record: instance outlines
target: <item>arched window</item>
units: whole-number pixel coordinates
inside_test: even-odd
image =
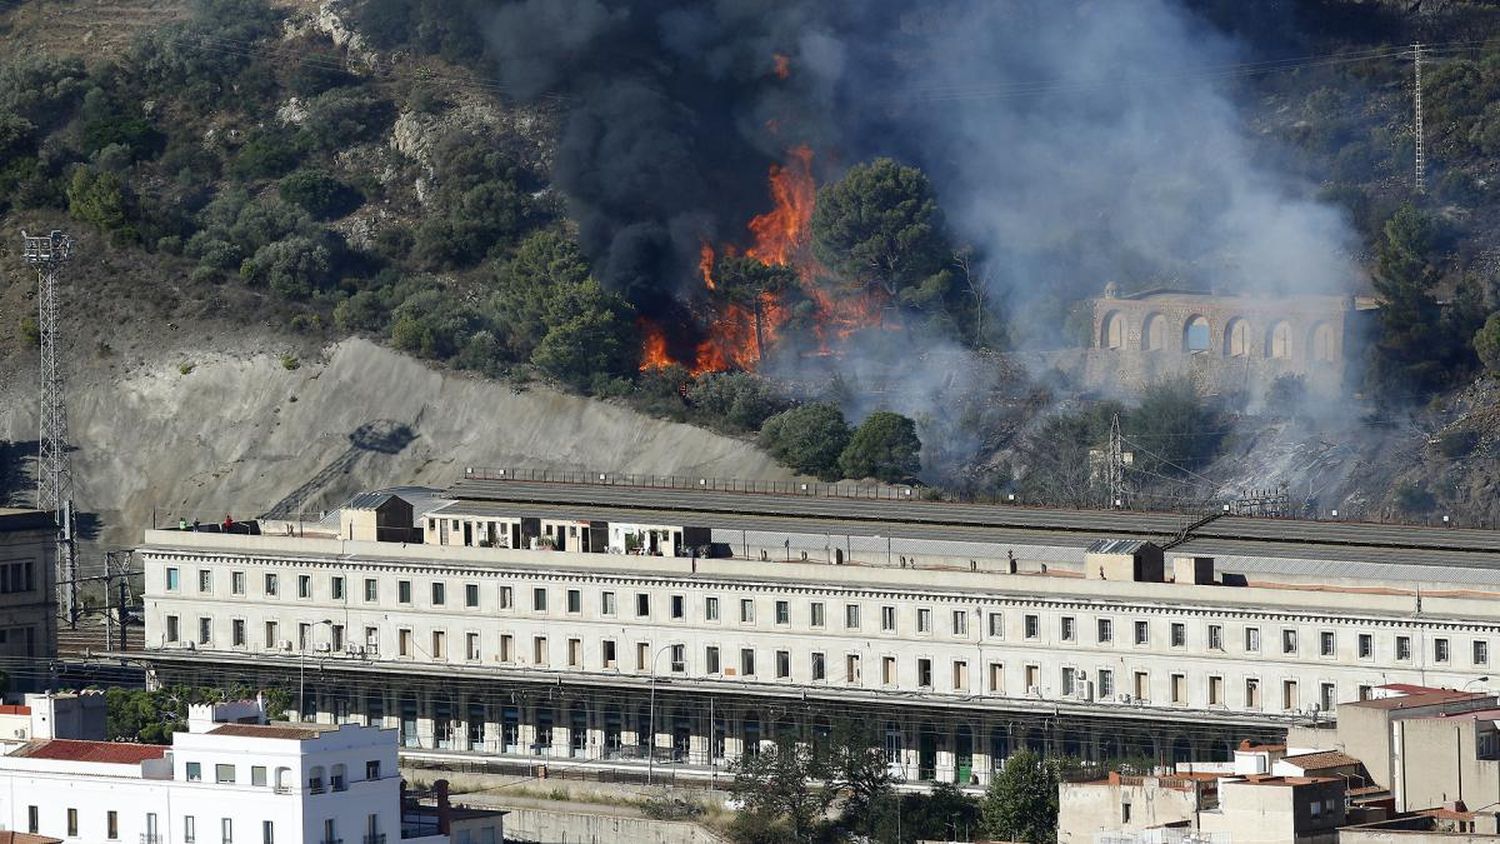
[[[331,791],[336,792],[341,792],[346,790],[347,786],[347,781],[346,764],[340,763],[332,766],[329,783]]]
[[[1100,347],[1108,349],[1118,349],[1124,346],[1124,319],[1119,313],[1111,312],[1105,316],[1101,328]]]
[[[1336,353],[1332,329],[1327,323],[1317,323],[1310,333],[1310,357],[1313,361],[1326,362],[1334,362]]]
[[[291,770],[287,767],[278,767],[275,772],[274,787],[277,791],[285,791],[291,787]]]
[[[1290,337],[1291,327],[1286,321],[1279,321],[1273,325],[1268,333],[1267,340],[1266,357],[1274,359],[1286,359],[1291,357]]]
[[[1245,320],[1237,318],[1232,320],[1226,325],[1225,336],[1225,355],[1229,357],[1242,357],[1247,356],[1249,351],[1248,332],[1248,326]]]
[[[1164,317],[1159,314],[1150,314],[1144,322],[1142,333],[1142,349],[1148,351],[1159,351],[1165,349],[1165,338],[1166,322]]]
[[[1209,324],[1206,318],[1200,315],[1195,315],[1187,320],[1184,327],[1184,350],[1188,352],[1202,352],[1210,349],[1211,339]]]
[[[323,793],[325,789],[324,778],[324,768],[321,766],[313,766],[309,769],[308,780],[308,789],[311,794],[319,794]]]

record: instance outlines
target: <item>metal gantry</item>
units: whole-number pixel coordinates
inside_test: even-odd
[[[38,272],[38,326],[40,345],[40,386],[37,509],[55,513],[58,529],[56,576],[58,608],[71,627],[76,627],[78,613],[77,556],[75,543],[66,397],[61,358],[57,277],[60,270],[72,257],[73,240],[57,229],[44,236],[30,236],[23,230],[23,259]]]

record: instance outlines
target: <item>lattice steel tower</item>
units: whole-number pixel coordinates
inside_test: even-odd
[[[22,230],[24,260],[36,269],[38,276],[38,325],[40,338],[41,382],[40,398],[37,509],[55,513],[58,525],[56,580],[58,608],[71,627],[76,627],[78,611],[77,590],[77,565],[65,390],[61,359],[59,324],[59,297],[56,280],[59,270],[72,258],[73,242],[64,232],[54,230],[45,236],[31,236]]]

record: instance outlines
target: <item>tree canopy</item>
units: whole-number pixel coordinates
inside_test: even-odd
[[[872,477],[888,483],[894,483],[914,477],[921,469],[920,453],[921,445],[914,420],[890,411],[878,411],[870,415],[855,431],[839,458],[839,465],[844,477],[856,479]]]
[[[814,475],[824,480],[836,480],[840,477],[839,458],[850,439],[850,431],[839,408],[833,404],[820,402],[806,404],[783,412],[766,420],[761,430],[761,442],[772,455],[797,471]]]
[[[1059,809],[1058,789],[1061,778],[1059,763],[1055,760],[1044,758],[1029,750],[1022,750],[1012,754],[994,776],[981,802],[981,810],[984,827],[989,835],[1006,840],[1024,841],[1035,844],[1055,841]]]

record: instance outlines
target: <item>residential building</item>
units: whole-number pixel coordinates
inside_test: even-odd
[[[433,511],[412,513],[423,542],[381,542],[377,531],[285,530],[275,522],[241,535],[152,529],[143,542],[148,660],[164,682],[212,682],[230,665],[239,676],[308,689],[294,709],[304,721],[392,726],[408,756],[491,763],[535,759],[635,767],[662,762],[705,775],[778,736],[828,731],[831,712],[855,713],[877,726],[894,772],[908,779],[983,784],[1014,747],[1092,758],[1230,759],[1240,739],[1277,740],[1293,725],[1337,717],[1339,705],[1392,682],[1469,685],[1487,680],[1489,643],[1500,639],[1490,561],[1500,540],[1488,532],[1409,532],[1393,550],[1389,532],[1372,527],[1245,519],[1210,520],[1186,532],[1174,517],[654,489],[633,492],[640,502],[626,506],[607,487],[486,484],[475,475],[456,485]]]
[[[406,840],[418,844],[448,844],[448,836],[437,832],[404,837],[394,732],[351,724],[332,729],[261,724],[261,710],[251,703],[214,707],[193,707],[188,731],[176,733],[170,746],[62,739],[35,740],[0,758],[0,826],[77,842],[139,841],[145,844],[260,844],[357,841],[373,844]]]
[[[26,693],[21,704],[0,705],[0,751],[8,751],[30,741],[55,738],[102,740],[106,737],[106,697],[103,692],[90,690],[78,693]]]
[[[56,525],[49,513],[26,509],[0,508],[0,660],[9,663],[42,663],[56,654]],[[11,691],[39,691],[46,686],[47,676],[34,672],[12,672]]]

